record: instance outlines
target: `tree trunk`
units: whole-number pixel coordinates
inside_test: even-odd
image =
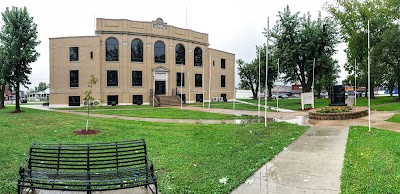
[[[268,100],[271,100],[272,94],[272,86],[268,86]]]
[[[5,98],[4,100],[5,89],[5,85],[1,85],[0,88],[0,109],[4,109],[5,107],[5,102],[4,104]]]
[[[19,93],[20,89],[20,84],[18,81],[16,84],[16,92],[15,90],[16,94],[16,101],[15,112],[20,112],[20,93],[19,95],[20,91]]]

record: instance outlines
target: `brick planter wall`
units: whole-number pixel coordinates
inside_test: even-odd
[[[308,111],[310,120],[311,119],[320,120],[345,120],[358,118],[369,115],[368,114],[368,109],[362,108],[352,108],[354,109],[349,111],[351,112],[333,113],[320,113],[316,111],[322,110],[320,109],[316,109]]]

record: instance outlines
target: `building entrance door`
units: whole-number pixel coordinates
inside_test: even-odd
[[[164,81],[155,81],[155,94],[158,95],[165,95],[166,93],[166,82]]]

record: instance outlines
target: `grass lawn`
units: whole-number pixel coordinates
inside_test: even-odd
[[[371,108],[375,105],[379,105],[391,103],[395,103],[396,101],[397,96],[389,97],[391,96],[376,96],[376,98],[375,99],[371,99]],[[368,98],[366,97],[357,97],[356,100],[356,106],[368,106]]]
[[[368,133],[368,127],[351,127],[349,133],[346,149],[344,164],[344,167],[342,171],[341,193],[400,193],[400,140],[400,133],[384,130],[376,129],[372,129],[372,134]]]
[[[301,110],[301,99],[299,98],[292,99],[288,98],[290,99],[279,99],[279,108],[294,110]],[[315,98],[314,103],[315,108],[322,108],[328,106],[330,103],[330,99],[328,98]],[[268,107],[269,106],[276,107],[277,103],[277,101],[275,100],[271,100],[267,102]],[[257,104],[259,100],[255,99],[241,99],[241,100]],[[265,102],[263,98],[261,101],[261,105],[262,103],[264,106]],[[305,105],[305,108],[311,108],[311,105]]]
[[[31,143],[35,142],[70,143],[97,142],[106,142],[142,138],[146,138],[149,157],[155,164],[156,174],[159,178],[160,192],[165,193],[228,193],[242,183],[259,168],[306,130],[306,127],[285,123],[270,123],[266,129],[263,123],[257,123],[241,125],[227,124],[214,125],[192,124],[157,123],[97,118],[92,118],[89,124],[103,131],[99,134],[88,136],[75,135],[72,131],[84,128],[87,119],[83,116],[22,108],[27,112],[15,114],[10,113],[14,107],[9,107],[4,110],[0,110],[0,154],[0,193],[15,193],[18,176],[19,165],[26,160]],[[229,177],[226,185],[219,183],[219,179]]]
[[[210,108],[229,109],[233,109],[233,102],[211,102],[210,107]],[[254,105],[252,105],[236,102],[235,105],[235,110],[245,110],[254,111],[258,111],[258,107]],[[188,104],[188,106],[203,107],[203,103],[191,103],[193,104]],[[204,107],[207,108],[208,108],[208,102],[205,102]],[[260,110],[264,111],[264,107],[260,107]],[[272,111],[274,110],[268,109],[266,110],[268,111]]]
[[[175,108],[148,108],[150,109],[130,110],[96,110],[91,113],[99,114],[116,115],[133,117],[156,118],[182,119],[193,119],[202,120],[206,119],[211,120],[227,120],[247,118],[252,118],[248,116],[240,116],[225,114],[211,113],[198,111],[186,110],[182,110]]]
[[[400,114],[395,114],[395,115],[387,120],[386,121],[398,123],[400,123]]]

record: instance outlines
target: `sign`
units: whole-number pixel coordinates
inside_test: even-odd
[[[304,110],[304,105],[307,104],[311,104],[312,108],[314,108],[314,94],[312,92],[309,92],[305,93],[301,93],[301,100],[302,110]]]

